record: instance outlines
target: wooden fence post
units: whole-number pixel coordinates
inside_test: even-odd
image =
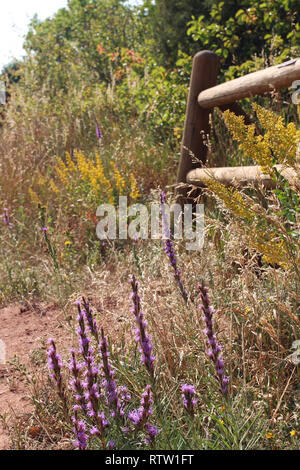
[[[203,142],[203,135],[200,134],[202,130],[206,135],[209,130],[209,114],[210,110],[201,108],[198,103],[198,97],[200,92],[212,87],[216,85],[219,65],[219,60],[217,55],[211,51],[206,50],[197,53],[194,57],[190,82],[190,87],[187,105],[184,130],[183,138],[181,148],[181,153],[177,177],[177,184],[182,183],[186,183],[186,176],[189,171],[199,166],[192,161],[191,153],[201,162],[205,162],[207,149]],[[186,188],[177,188],[177,194],[180,200],[186,198]]]

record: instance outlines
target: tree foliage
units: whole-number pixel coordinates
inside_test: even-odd
[[[102,103],[102,107],[109,106],[118,117],[126,122],[129,116],[146,125],[149,130],[164,136],[174,134],[179,140],[184,118],[186,99],[193,55],[197,50],[210,49],[216,52],[221,60],[221,77],[231,78],[296,55],[300,37],[299,13],[297,9],[297,0],[265,0],[262,4],[257,0],[247,0],[222,2],[211,0],[144,0],[138,7],[122,0],[69,0],[67,8],[60,9],[53,17],[43,21],[33,18],[25,43],[27,55],[20,69],[25,92],[29,98],[32,94],[41,90],[49,99],[49,107],[64,109],[64,100],[73,100],[69,95],[74,94],[74,106],[76,92],[87,101],[75,107],[83,112],[88,109],[96,96]]]
[[[156,49],[164,63],[174,65],[177,59],[178,49],[187,54],[193,55],[197,50],[197,46],[187,35],[187,24],[193,16],[197,17],[201,15],[207,15],[209,12],[209,2],[205,0],[145,0],[142,9],[142,13],[147,19],[149,26],[150,33],[152,36]]]
[[[265,66],[266,60],[271,59],[276,62],[280,62],[295,55],[299,49],[300,31],[300,15],[298,9],[298,0],[267,0],[263,2],[256,0],[240,0],[242,1],[217,2],[212,5],[209,17],[203,15],[193,18],[189,25],[188,34],[198,43],[198,49],[209,49],[215,51],[220,57],[223,71],[230,69],[228,74],[231,78],[235,75],[253,70],[258,66],[257,61]]]

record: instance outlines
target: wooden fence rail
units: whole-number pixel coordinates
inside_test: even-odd
[[[267,174],[262,173],[260,166],[245,166],[241,167],[234,167],[204,168],[200,168],[192,170],[187,174],[187,183],[191,184],[195,186],[204,187],[207,179],[214,179],[222,183],[227,186],[233,185],[242,186],[248,184],[256,186],[260,184],[266,188],[274,188],[276,185],[275,181]],[[298,176],[293,168],[288,168],[282,165],[275,165],[275,167],[280,174],[293,186],[296,184]]]
[[[268,92],[291,86],[293,82],[300,79],[300,57],[266,69],[255,72],[225,83],[217,85],[217,80],[219,64],[219,60],[216,54],[210,51],[202,51],[194,55],[187,106],[180,160],[178,169],[177,180],[179,187],[177,191],[179,198],[185,198],[188,190],[179,184],[184,183],[192,184],[196,186],[204,186],[203,182],[209,175],[208,171],[199,169],[200,164],[205,164],[207,149],[203,140],[203,135],[207,135],[209,131],[209,115],[214,107],[218,107],[223,111],[229,109],[237,115],[244,115],[246,124],[251,122],[237,101],[246,97],[251,97]],[[261,174],[258,167],[239,167],[233,168],[211,169],[213,178],[217,175],[228,184],[234,181],[252,182],[258,179],[264,179],[265,185],[271,185],[270,178]]]

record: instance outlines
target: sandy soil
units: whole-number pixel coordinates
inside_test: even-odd
[[[29,355],[30,351],[37,349],[41,346],[42,340],[46,341],[51,336],[61,336],[61,326],[58,320],[61,319],[62,312],[53,304],[49,305],[43,304],[27,303],[25,304],[14,304],[0,310],[0,338],[5,345],[6,359],[6,363],[0,365],[0,415],[16,415],[28,413],[32,410],[31,402],[25,384],[20,381],[15,381],[11,371],[11,367],[7,362],[17,356],[23,364],[29,363]],[[0,423],[0,449],[5,449],[9,448],[8,434],[5,428]]]

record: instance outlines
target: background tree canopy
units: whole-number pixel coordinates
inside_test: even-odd
[[[50,95],[58,98],[49,105],[63,107],[63,101],[72,91],[84,89],[88,103],[93,94],[106,88],[109,92],[101,95],[105,106],[110,106],[121,117],[128,120],[128,113],[146,123],[150,130],[168,135],[183,126],[185,105],[193,55],[197,50],[210,49],[219,54],[221,67],[219,81],[232,78],[299,55],[300,24],[297,0],[266,0],[262,3],[257,0],[231,0],[224,2],[209,0],[146,0],[138,6],[133,6],[123,0],[69,0],[67,8],[60,9],[52,18],[43,21],[33,18],[24,44],[28,54],[23,63],[18,65],[18,74],[24,78],[25,92],[29,95],[41,88]]]

